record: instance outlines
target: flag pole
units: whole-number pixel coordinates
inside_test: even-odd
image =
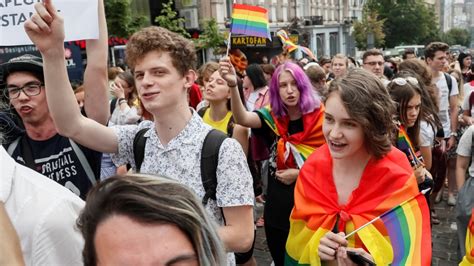
[[[351,236],[353,235],[364,228],[373,223],[379,219],[384,215],[392,211],[395,208],[392,208],[381,215],[375,218],[363,225],[357,229],[346,235],[344,238],[347,239]],[[398,205],[397,206],[397,207],[403,205],[407,202],[413,199],[417,196],[419,195],[419,194],[409,199]],[[421,194],[426,194],[432,188],[428,188],[426,189],[421,191]]]
[[[232,14],[231,16],[231,26],[229,32],[229,34],[227,42],[226,57],[228,57],[230,48],[231,47],[231,43],[232,27]],[[233,0],[233,4],[237,3],[236,2],[236,0]]]

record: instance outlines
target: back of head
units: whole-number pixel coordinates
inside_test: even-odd
[[[432,75],[425,62],[421,60],[417,59],[407,59],[400,63],[398,66],[399,71],[404,71],[408,70],[413,72],[420,76],[421,80],[424,84],[426,86],[430,84],[431,84],[432,79]]]
[[[304,71],[312,83],[317,83],[321,81],[326,79],[326,75],[323,68],[317,65],[313,65],[309,67]]]
[[[6,84],[9,75],[15,72],[28,72],[32,74],[42,82],[44,82],[43,65],[42,58],[30,54],[26,54],[21,56],[10,59],[9,61],[1,65],[0,64],[2,75],[2,79],[0,84]]]
[[[331,61],[331,58],[327,57],[321,57],[319,61],[319,65],[323,66],[324,65],[330,63],[331,63],[332,59]]]
[[[255,89],[261,88],[267,85],[267,82],[265,78],[264,73],[262,69],[259,64],[251,64],[246,68],[245,72],[247,76],[250,80]]]
[[[339,94],[348,114],[364,128],[365,144],[368,151],[377,158],[380,158],[391,150],[391,136],[394,125],[392,118],[395,111],[395,106],[383,84],[375,75],[362,69],[351,69],[348,74],[331,82],[327,95],[327,100],[334,92]]]
[[[197,61],[196,51],[193,42],[176,33],[170,31],[164,28],[155,26],[151,26],[142,29],[131,36],[126,48],[126,57],[127,63],[132,70],[134,70],[136,65],[142,60],[144,56],[151,52],[168,52],[172,60],[174,66],[183,77],[189,69],[194,69]]]
[[[427,58],[433,59],[437,51],[448,52],[449,50],[449,45],[445,44],[447,43],[439,42],[433,42],[429,44],[428,44],[425,49],[425,59],[429,59]]]
[[[128,175],[126,176],[114,176],[98,184],[89,192],[85,206],[77,222],[85,240],[85,244],[83,252],[84,265],[98,265],[97,256],[94,241],[98,226],[108,218],[115,215],[123,215],[137,222],[145,224],[168,224],[176,226],[187,236],[194,247],[199,265],[224,265],[226,258],[215,228],[215,224],[209,219],[199,200],[186,186],[165,178],[139,175]]]
[[[196,81],[200,86],[204,86],[204,82],[207,82],[212,74],[219,69],[219,64],[216,62],[211,62],[213,61],[203,64],[198,70],[198,78]]]

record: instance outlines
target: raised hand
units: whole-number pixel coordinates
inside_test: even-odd
[[[228,57],[225,57],[220,60],[219,65],[219,73],[221,76],[227,83],[229,87],[236,87],[237,85],[237,80],[235,68],[233,66]]]
[[[43,3],[36,3],[35,6],[36,13],[29,19],[25,22],[24,27],[27,34],[31,40],[42,54],[55,53],[63,53],[63,44],[65,36],[64,31],[64,20],[58,13],[51,0],[43,0]]]

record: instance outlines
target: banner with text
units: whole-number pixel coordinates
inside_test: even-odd
[[[99,35],[98,28],[98,0],[55,0],[54,4],[58,11],[64,19],[65,31],[65,41],[69,41],[87,39],[97,39]],[[0,0],[0,46],[26,45],[32,43],[26,34],[23,23],[35,13],[34,5],[42,0]]]

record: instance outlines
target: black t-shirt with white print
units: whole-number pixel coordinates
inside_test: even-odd
[[[77,195],[84,199],[91,188],[100,175],[101,160],[102,154],[77,144],[77,146],[83,153],[86,160],[89,164],[92,171],[94,180],[90,180],[79,158],[71,144],[69,139],[58,134],[47,140],[41,141],[34,141],[25,134],[21,137],[26,139],[26,141],[29,145],[34,163],[34,170],[53,180],[69,189]],[[19,163],[26,165],[22,152],[21,145],[22,141],[19,141],[11,156]]]

